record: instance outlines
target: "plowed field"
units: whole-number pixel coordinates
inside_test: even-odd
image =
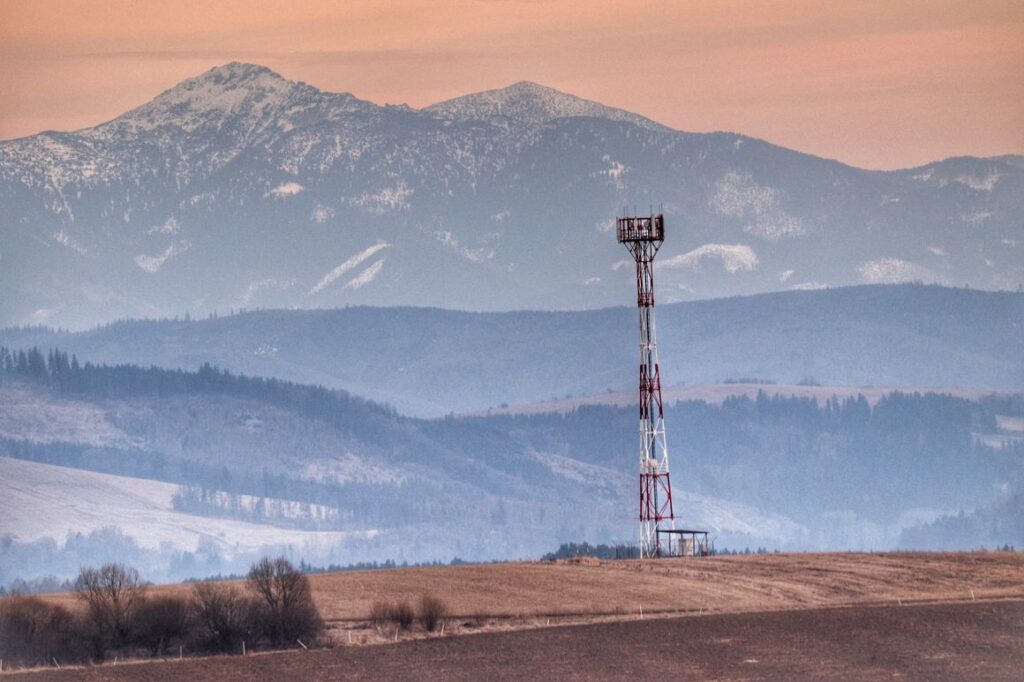
[[[664,679],[790,680],[801,679],[890,680],[896,677],[925,680],[1019,680],[1024,664],[1024,601],[841,608],[669,618],[417,640],[388,645],[190,660],[35,673],[25,679],[106,681],[125,680],[195,681],[246,680],[416,680],[555,679],[559,680]]]

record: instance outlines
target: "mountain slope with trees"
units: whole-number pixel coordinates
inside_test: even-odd
[[[477,313],[434,309],[353,307],[310,311],[269,310],[197,320],[123,321],[78,334],[37,328],[0,330],[0,343],[12,348],[59,347],[95,363],[129,363],[195,370],[205,362],[240,373],[329,386],[393,405],[406,414],[432,416],[580,395],[632,388],[636,379],[636,311],[627,307],[588,311]],[[1008,390],[1024,390],[1024,358],[1019,351],[1024,328],[1024,294],[983,292],[930,286],[898,285],[780,293],[658,306],[658,337],[664,384],[712,384],[745,378],[794,384],[807,379],[833,386],[953,386]]]
[[[564,414],[507,415],[421,420],[337,391],[274,380],[245,378],[208,367],[194,373],[124,365],[111,367],[82,364],[62,351],[0,351],[0,451],[6,456],[80,469],[166,481],[180,486],[173,504],[182,512],[302,529],[370,532],[365,543],[345,546],[355,560],[399,554],[410,560],[536,556],[565,541],[622,542],[632,537],[635,496],[635,410],[595,405]],[[998,417],[1024,418],[1022,398],[1002,395],[973,401],[936,394],[891,393],[872,406],[862,397],[826,401],[783,397],[729,398],[719,406],[697,401],[679,402],[667,410],[678,513],[685,523],[711,529],[725,546],[775,546],[795,549],[896,547],[902,530],[950,514],[999,504],[1008,485],[1020,480],[1024,441],[1001,428]],[[22,565],[30,546],[8,539],[4,545],[9,565]]]

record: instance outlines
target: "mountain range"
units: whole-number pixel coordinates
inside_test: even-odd
[[[664,210],[668,237],[659,258],[658,291],[661,302],[863,283],[917,281],[989,289],[1017,289],[1024,280],[1024,157],[952,158],[911,169],[883,172],[860,169],[733,133],[692,133],[674,130],[643,117],[531,83],[461,97],[420,109],[377,105],[346,93],[328,93],[252,64],[231,63],[197,75],[106,124],[74,132],[47,132],[0,144],[0,325],[44,323],[78,329],[124,317],[196,316],[242,308],[313,308],[363,304],[433,306],[482,311],[597,308],[631,301],[632,268],[613,236],[614,217],[624,211]]]

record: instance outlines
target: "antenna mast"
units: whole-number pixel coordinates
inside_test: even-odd
[[[675,530],[675,518],[673,506],[657,347],[654,304],[654,259],[664,239],[664,224],[663,213],[644,217],[617,217],[617,240],[624,244],[636,263],[637,302],[639,314],[640,344],[639,414],[640,452],[640,554],[645,558],[662,555],[661,535],[667,531],[671,553],[671,537]]]

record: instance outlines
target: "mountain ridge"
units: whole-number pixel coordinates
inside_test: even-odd
[[[46,322],[79,328],[121,317],[199,315],[240,307],[309,307],[355,304],[436,306],[483,310],[597,308],[623,301],[632,285],[621,249],[609,232],[623,206],[663,206],[669,230],[658,283],[660,300],[671,301],[876,282],[919,281],[1010,291],[1024,282],[1024,166],[1017,157],[955,158],[903,171],[867,171],[734,133],[691,133],[669,129],[640,116],[526,82],[421,108],[376,105],[347,93],[327,93],[255,65],[232,63],[188,79],[118,118],[75,133],[47,133],[0,143],[0,288],[10,293],[0,307],[0,325]]]
[[[330,386],[391,404],[406,413],[433,416],[548,400],[568,394],[583,395],[635,386],[635,308],[625,306],[587,311],[474,312],[427,308],[354,306],[340,309],[255,311],[206,319],[118,322],[86,332],[56,332],[38,328],[0,330],[0,344],[14,348],[58,346],[78,355],[80,361],[123,362],[194,369],[206,362],[238,372]],[[827,385],[923,386],[940,385],[1012,390],[1024,390],[1024,367],[1016,343],[1024,329],[1024,295],[909,285],[875,285],[816,291],[779,293],[658,305],[659,343],[663,383],[711,384],[747,378],[793,384],[809,378]]]

